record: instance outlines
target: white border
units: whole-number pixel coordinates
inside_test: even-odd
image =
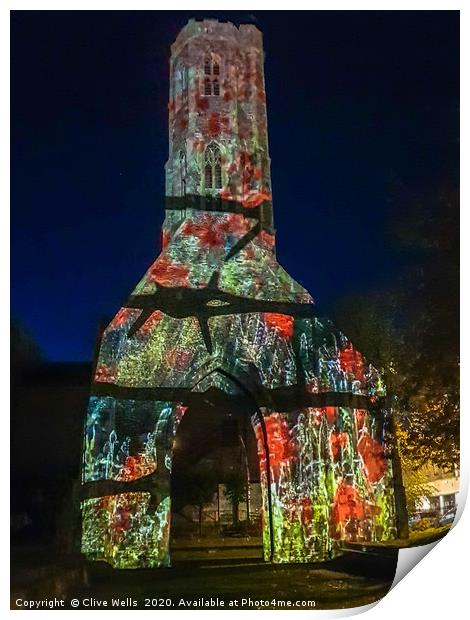
[[[466,509],[457,525],[413,571],[411,576],[404,578],[379,604],[368,607],[367,618],[389,619],[421,617],[426,619],[460,617],[459,609],[467,609],[466,597],[468,588],[468,539],[465,532],[469,531],[470,513]],[[9,10],[155,10],[167,8],[156,0],[113,1],[83,0],[77,3],[66,0],[52,0],[48,2],[11,0],[3,5],[0,15],[0,43],[2,50],[0,57],[0,69],[4,88],[1,100],[3,129],[0,144],[0,190],[2,198],[0,211],[1,223],[0,263],[4,268],[0,270],[2,298],[0,327],[3,350],[1,379],[5,421],[8,415],[5,395],[9,395],[9,285],[5,266],[9,264],[9,218],[7,206],[9,202],[9,98],[7,94],[9,82]],[[387,2],[378,0],[357,2],[338,1],[290,2],[287,6],[275,0],[263,0],[256,2],[241,0],[234,5],[223,0],[203,2],[172,0],[171,10],[194,10],[197,14],[204,10],[220,11],[241,10],[252,12],[261,10],[461,10],[462,50],[461,86],[462,102],[468,114],[468,39],[469,34],[467,14],[462,1],[404,1]],[[469,437],[467,381],[463,381],[462,392],[462,486],[460,497],[466,496],[468,487],[469,453],[465,441]],[[462,231],[468,231],[468,190],[467,186],[468,156],[462,159],[461,169],[467,172],[462,178]],[[9,530],[7,504],[9,493],[5,473],[2,477],[5,487],[2,497],[3,510],[0,514],[6,549]],[[462,362],[463,376],[468,378],[467,352],[470,344],[468,328],[462,322]],[[342,617],[363,612],[364,608],[354,610],[314,611],[314,617]],[[10,569],[7,565],[3,567],[4,610],[9,608],[8,574]],[[415,565],[419,550],[402,550],[400,561],[411,561]],[[466,316],[468,308],[468,285],[462,281],[462,316]],[[468,274],[469,260],[468,246],[463,245],[461,274]],[[255,615],[276,613],[277,617],[299,617],[302,611],[257,612]],[[468,117],[462,116],[461,134],[468,138]],[[179,612],[159,611],[158,615],[175,617]],[[206,617],[207,611],[193,611],[201,618]],[[248,611],[241,613],[245,619],[251,615]],[[18,617],[29,612],[15,611]],[[9,444],[4,434],[3,446]],[[61,614],[78,613],[63,610]],[[34,265],[31,269],[40,269],[40,265]],[[3,463],[9,462],[4,454]],[[113,612],[100,611],[100,615]],[[38,615],[50,613],[38,611]]]

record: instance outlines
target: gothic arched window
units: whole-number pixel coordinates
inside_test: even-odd
[[[214,184],[216,189],[221,189],[222,187],[222,171],[220,163],[219,163],[215,165],[214,170]]]
[[[207,146],[205,153],[205,165],[204,169],[205,187],[207,189],[222,189],[222,178],[221,155],[219,147],[213,142]]]
[[[205,164],[205,188],[212,188],[212,168],[209,164]]]
[[[204,57],[204,75],[206,76],[204,80],[204,96],[220,96],[220,84],[219,80],[217,76],[220,76],[220,66],[218,60],[214,60],[209,56]]]
[[[185,150],[180,150],[178,155],[179,157],[179,169],[181,184],[181,195],[185,197],[186,191],[186,155]]]

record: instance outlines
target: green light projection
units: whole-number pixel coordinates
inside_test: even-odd
[[[174,438],[185,411],[207,390],[214,387],[232,398],[229,377],[241,385],[257,404],[245,413],[250,416],[257,440],[263,501],[263,542],[265,559],[277,562],[325,561],[340,553],[339,541],[387,541],[396,537],[389,412],[382,407],[385,389],[380,375],[329,321],[315,316],[312,297],[277,263],[272,212],[261,33],[254,27],[207,21],[190,21],[174,42],[170,66],[170,154],[167,166],[167,200],[162,251],[102,335],[86,422],[82,474],[83,553],[90,559],[106,561],[117,568],[170,566],[171,465]]]

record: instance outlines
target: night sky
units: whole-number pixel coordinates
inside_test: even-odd
[[[399,274],[404,262],[390,235],[390,199],[393,187],[424,188],[457,168],[459,122],[459,12],[221,12],[17,12],[12,13],[11,107],[12,111],[12,189],[11,242],[12,314],[35,339],[49,360],[91,360],[100,322],[113,316],[159,252],[159,233],[164,213],[164,166],[168,151],[168,65],[171,43],[190,17],[214,17],[239,23],[255,23],[263,32],[274,211],[278,259],[288,272],[311,292],[325,314],[342,294],[385,287]]]

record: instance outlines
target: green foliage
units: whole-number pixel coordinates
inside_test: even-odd
[[[438,491],[429,483],[430,475],[429,468],[425,467],[416,468],[416,459],[408,459],[402,452],[402,469],[404,485],[406,490],[407,510],[410,516],[417,510],[419,502],[423,497],[428,497],[433,495]]]
[[[232,515],[233,525],[238,524],[238,508],[240,503],[246,499],[246,475],[244,475],[242,471],[238,470],[226,478],[224,483],[225,487],[224,494],[229,500],[232,506]]]
[[[206,505],[210,503],[215,493],[217,481],[214,474],[210,469],[204,468],[194,468],[187,467],[179,471],[172,479],[172,494],[174,509],[178,511],[188,505],[197,507],[201,509]]]
[[[419,195],[401,196],[392,203],[392,219],[396,242],[405,264],[403,274],[385,291],[375,291],[348,297],[338,303],[335,314],[338,327],[346,332],[354,343],[376,367],[383,371],[388,390],[394,397],[393,403],[400,435],[400,451],[407,471],[417,471],[428,462],[439,468],[452,471],[459,462],[459,240],[458,218],[459,196],[454,186],[448,183],[445,187]],[[418,493],[420,484],[409,475],[408,480]]]

